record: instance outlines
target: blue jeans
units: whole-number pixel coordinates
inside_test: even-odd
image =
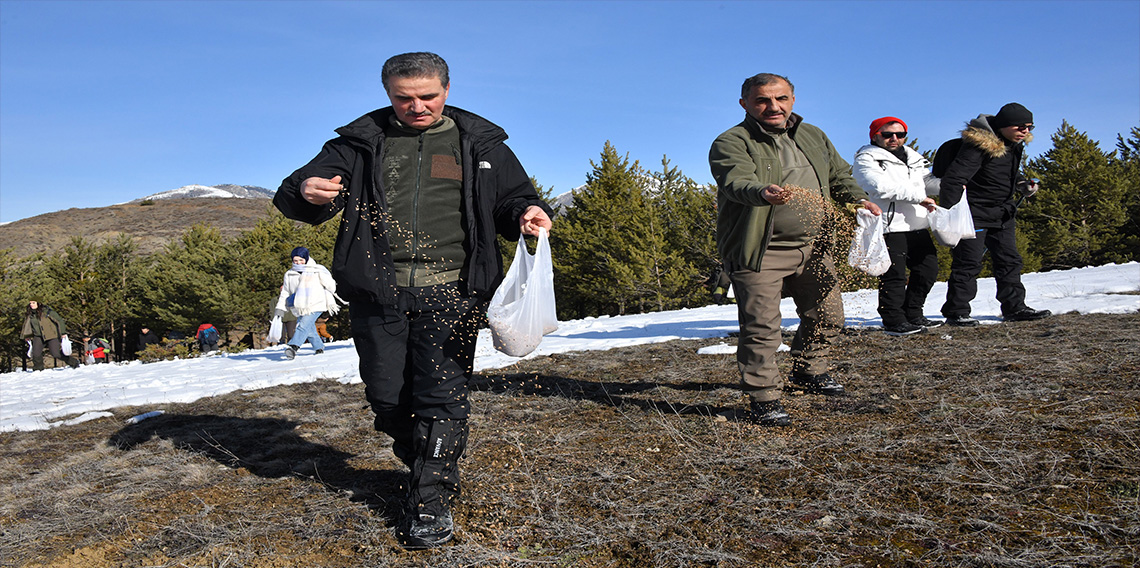
[[[324,348],[323,342],[315,327],[316,321],[322,314],[322,312],[317,312],[306,315],[299,316],[296,323],[295,331],[288,344],[298,349],[302,346],[307,339],[315,349],[320,350]]]

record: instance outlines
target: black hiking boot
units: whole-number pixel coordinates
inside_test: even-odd
[[[779,400],[771,401],[752,401],[750,405],[749,420],[753,423],[761,426],[774,427],[785,427],[790,425],[790,415],[787,413]]]
[[[945,320],[946,324],[953,327],[975,327],[979,325],[979,321],[967,315],[961,315],[959,316],[947,316]]]
[[[821,394],[827,396],[840,396],[845,394],[845,388],[840,384],[830,377],[829,373],[825,373],[815,376],[793,373],[790,379],[790,385],[785,386],[785,390],[795,391],[798,390],[806,394]]]
[[[1028,307],[1024,307],[1010,314],[1004,315],[1004,321],[1031,321],[1045,318],[1051,316],[1051,311],[1047,310],[1036,310]]]
[[[932,320],[923,316],[921,316],[908,321],[913,325],[925,327],[929,329],[940,327],[944,323],[936,320]]]
[[[888,326],[884,325],[884,331],[887,335],[894,336],[904,336],[922,333],[926,331],[925,327],[908,322],[903,322],[898,324]]]
[[[454,525],[451,513],[447,511],[437,514],[421,513],[413,510],[407,513],[400,531],[400,537],[401,545],[407,549],[424,549],[438,547],[450,541],[454,536]]]

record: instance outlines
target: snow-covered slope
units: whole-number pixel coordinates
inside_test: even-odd
[[[210,197],[215,198],[272,198],[275,192],[268,189],[256,186],[242,186],[230,184],[225,184],[214,186],[206,186],[193,184],[157,193],[131,201],[136,202],[149,200]]]

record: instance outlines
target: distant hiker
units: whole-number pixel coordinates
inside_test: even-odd
[[[1052,315],[1049,310],[1034,310],[1025,304],[1026,289],[1019,278],[1023,264],[1016,245],[1015,226],[1018,193],[1030,196],[1038,190],[1035,180],[1028,180],[1021,174],[1021,162],[1024,152],[1024,144],[1032,140],[1033,114],[1020,104],[1015,102],[1004,105],[995,116],[983,114],[970,121],[962,132],[962,145],[940,181],[941,206],[948,208],[959,202],[965,189],[976,232],[976,238],[962,240],[952,250],[951,273],[947,282],[947,296],[941,311],[950,326],[976,326],[979,322],[970,316],[971,304],[977,293],[977,278],[981,271],[984,252],[990,250],[997,295],[1005,321],[1024,321],[1040,319]]]
[[[752,421],[764,426],[786,426],[791,421],[780,400],[784,381],[773,357],[782,341],[780,303],[782,292],[794,298],[801,323],[793,341],[791,387],[809,394],[842,395],[845,388],[828,374],[830,345],[844,325],[841,290],[829,246],[833,238],[823,220],[827,213],[810,209],[817,202],[829,207],[831,201],[862,203],[873,215],[881,212],[851,177],[851,170],[824,133],[792,112],[795,100],[794,87],[786,77],[762,72],[744,81],[739,104],[747,112],[743,122],[721,134],[713,143],[709,155],[711,170],[718,186],[717,244],[736,297],[740,327],[737,356],[744,391],[749,395]],[[807,195],[796,197],[786,186],[805,188]]]
[[[871,143],[860,148],[855,154],[852,177],[868,194],[871,201],[885,211],[884,237],[891,259],[891,267],[879,277],[878,310],[886,333],[892,335],[908,335],[923,332],[942,323],[925,317],[923,310],[927,296],[936,281],[939,268],[937,251],[928,229],[930,225],[927,215],[935,206],[935,201],[929,196],[938,194],[939,180],[930,173],[930,164],[922,155],[905,144],[908,135],[906,123],[896,117],[882,117],[871,122],[869,131]]]
[[[87,364],[109,363],[110,359],[110,343],[105,339],[91,336],[85,334],[83,338],[84,346],[84,359]]]
[[[304,247],[296,247],[291,253],[292,267],[285,273],[281,290],[276,307],[276,316],[283,317],[288,311],[297,317],[295,331],[288,342],[284,353],[285,359],[293,359],[300,348],[308,339],[318,355],[324,352],[324,344],[316,329],[316,320],[326,311],[334,314],[340,309],[335,299],[336,283],[328,269],[312,260],[308,249]]]
[[[143,326],[141,329],[138,339],[136,353],[141,353],[149,345],[156,345],[160,343],[160,337],[147,327]]]
[[[398,531],[403,545],[412,549],[438,546],[453,538],[452,506],[460,491],[458,460],[465,452],[469,411],[468,382],[472,376],[477,333],[488,303],[503,276],[496,232],[511,240],[551,228],[552,209],[541,201],[521,164],[506,144],[506,132],[478,115],[445,105],[449,92],[448,64],[433,53],[409,53],[391,57],[383,66],[381,79],[392,106],[376,110],[337,130],[339,137],[327,142],[315,159],[284,180],[273,201],[288,218],[318,224],[342,212],[332,269],[344,297],[351,302],[351,327],[367,398],[376,415],[375,428],[393,437],[393,451],[411,470],[405,514]]]
[[[22,330],[22,336],[29,348],[28,352],[33,362],[33,370],[41,370],[45,369],[43,352],[46,347],[57,360],[66,360],[70,367],[75,368],[79,366],[79,362],[77,358],[70,355],[70,346],[65,321],[51,307],[41,304],[35,300],[30,300]]]
[[[208,323],[203,323],[198,328],[195,336],[198,342],[200,352],[204,354],[217,350],[220,338],[220,334],[214,325]]]

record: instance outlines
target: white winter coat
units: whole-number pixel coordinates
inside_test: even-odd
[[[277,312],[282,312],[287,309],[298,317],[319,312],[337,313],[339,306],[335,295],[336,283],[328,269],[310,259],[300,272],[294,269],[288,270],[285,274],[281,290],[276,307]]]
[[[857,150],[853,166],[853,178],[867,193],[871,201],[883,210],[884,219],[888,222],[884,232],[901,232],[921,230],[929,228],[928,211],[918,203],[927,197],[939,194],[939,180],[930,173],[930,164],[923,156],[911,148],[904,146],[908,159],[906,163],[887,150],[873,144],[869,144]]]

